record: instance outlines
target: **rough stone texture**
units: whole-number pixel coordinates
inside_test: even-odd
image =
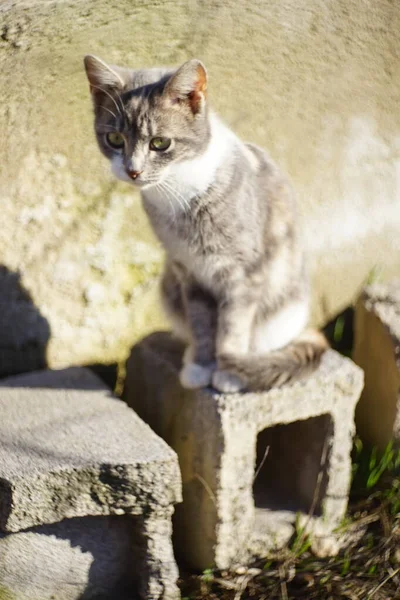
[[[46,353],[50,366],[113,361],[126,356],[134,340],[162,323],[154,293],[162,255],[150,234],[136,194],[123,184],[117,185],[108,174],[108,167],[95,146],[88,88],[82,66],[82,56],[90,51],[112,62],[136,66],[179,63],[194,55],[204,60],[210,72],[209,96],[222,116],[243,137],[266,147],[292,178],[299,197],[300,213],[304,216],[306,241],[314,260],[314,319],[320,323],[351,302],[371,268],[378,262],[390,273],[400,266],[399,156],[400,78],[400,7],[391,0],[339,0],[329,3],[324,0],[270,0],[263,2],[161,0],[157,3],[140,0],[2,0],[0,8],[0,128],[3,142],[0,152],[0,199],[2,210],[0,248],[3,264],[12,272],[21,271],[21,285],[30,293],[38,318],[11,335],[6,322],[17,308],[0,311],[0,341],[9,359],[0,366],[35,363]],[[39,359],[28,353],[38,345]]]
[[[167,334],[159,333],[146,338],[134,348],[128,362],[124,398],[152,428],[178,452],[183,482],[183,504],[177,507],[175,524],[176,550],[192,567],[203,569],[214,564],[222,568],[266,554],[288,541],[294,531],[293,523],[297,512],[308,515],[315,531],[319,528],[328,536],[339,523],[346,511],[351,471],[350,453],[352,445],[354,409],[362,388],[363,372],[349,360],[332,351],[326,353],[317,372],[308,379],[295,385],[262,393],[223,395],[208,389],[188,392],[180,386],[178,378],[182,347]]]
[[[137,577],[138,561],[134,551],[135,518],[123,516],[121,517],[91,517],[66,520],[56,524],[37,527],[26,531],[14,534],[0,534],[0,600],[100,600],[138,600]]]
[[[65,519],[126,514],[135,517],[132,533],[136,569],[140,577],[136,587],[142,599],[175,600],[180,597],[175,583],[178,575],[171,544],[173,505],[181,500],[181,483],[178,463],[175,453],[123,402],[115,398],[96,376],[87,369],[72,368],[62,371],[43,371],[2,380],[0,390],[0,529],[7,533],[35,527],[33,544],[45,530],[38,530],[37,526],[55,523]],[[97,525],[102,521],[82,519],[78,528],[84,539],[91,539],[90,523],[95,523],[94,536],[100,535]],[[2,547],[19,548],[19,538],[12,537],[2,540]],[[51,539],[42,542],[51,554]],[[65,562],[75,560],[70,553],[65,553]],[[64,547],[58,543],[56,553],[64,553]],[[45,571],[43,577],[51,577],[51,571]],[[81,579],[86,570],[82,564]],[[71,527],[66,523],[66,536]],[[60,578],[64,571],[60,565]],[[103,523],[115,523],[109,519]]]
[[[392,439],[400,443],[400,279],[396,279],[387,284],[377,283],[366,287],[356,305],[355,320],[355,344],[353,357],[355,361],[365,372],[365,386],[356,411],[357,430],[363,440],[369,444],[383,450]]]

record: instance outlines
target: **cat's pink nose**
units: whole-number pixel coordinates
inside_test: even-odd
[[[127,173],[130,178],[134,180],[144,171],[137,171],[129,169],[127,169]]]

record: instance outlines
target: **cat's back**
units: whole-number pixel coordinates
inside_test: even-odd
[[[279,230],[284,223],[286,228],[290,224],[291,228],[295,228],[296,206],[294,191],[288,178],[273,160],[265,149],[253,143],[245,143],[246,152],[248,152],[251,165],[254,176],[254,190],[257,196],[260,207],[264,207],[268,214],[268,218],[266,221],[267,229],[274,228]]]
[[[265,149],[251,142],[247,142],[244,144],[249,161],[253,171],[256,173],[257,177],[265,183],[271,185],[290,186],[288,179],[283,172],[273,160]]]

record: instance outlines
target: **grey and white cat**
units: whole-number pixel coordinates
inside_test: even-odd
[[[306,329],[309,311],[309,291],[303,251],[297,230],[297,218],[292,192],[287,181],[263,149],[240,140],[209,108],[207,98],[207,76],[205,67],[199,60],[190,60],[174,71],[163,69],[133,70],[108,65],[91,55],[85,57],[85,65],[94,104],[96,135],[100,149],[109,160],[117,177],[140,188],[143,204],[155,232],[165,248],[167,256],[162,283],[162,298],[175,332],[187,345],[180,377],[183,387],[194,388],[210,385],[223,392],[266,389],[297,380],[316,367],[326,346],[325,338],[316,331]]]

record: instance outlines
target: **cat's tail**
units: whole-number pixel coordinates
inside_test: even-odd
[[[228,354],[220,356],[218,360],[218,367],[237,376],[244,382],[246,389],[253,391],[265,390],[298,381],[311,373],[318,367],[323,353],[328,347],[328,343],[323,334],[315,330],[306,330],[300,336],[283,348],[263,354],[233,355]]]

